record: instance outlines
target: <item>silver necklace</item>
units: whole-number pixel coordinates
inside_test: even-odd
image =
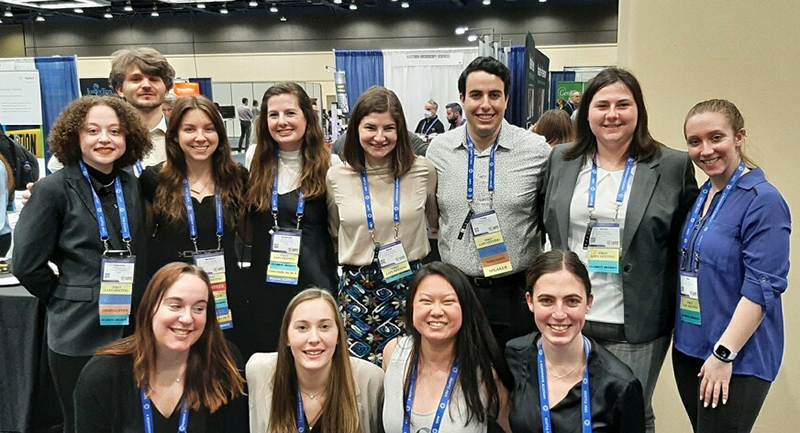
[[[554,372],[553,366],[554,365],[550,364],[550,369],[549,367],[548,372],[552,377],[553,379],[557,380],[561,380],[569,375],[575,371],[579,366],[583,365],[583,362],[578,363],[580,364],[575,365],[572,369],[565,373],[561,375],[556,375]]]
[[[309,393],[301,389],[300,390],[301,392],[306,395],[311,399],[314,400],[316,396],[318,396],[321,394],[325,391],[324,389],[314,394]]]

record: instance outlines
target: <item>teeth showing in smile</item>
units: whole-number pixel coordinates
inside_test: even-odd
[[[192,146],[193,149],[201,151],[207,150],[210,147],[207,145],[203,146]]]
[[[188,335],[191,331],[172,328],[172,332],[180,336],[184,336]]]
[[[558,331],[566,331],[569,327],[569,325],[551,325],[553,324],[549,325],[553,330]]]
[[[430,326],[433,328],[441,328],[447,325],[446,324],[445,322],[440,322],[436,321],[438,322],[428,322],[429,326]]]
[[[486,120],[490,119],[495,115],[491,114],[479,114],[476,116],[482,119],[486,119]]]
[[[306,354],[310,356],[315,356],[319,355],[324,351],[320,350],[315,350],[317,351],[305,351]]]
[[[721,158],[718,157],[716,158],[715,158],[707,160],[702,160],[701,162],[704,164],[708,165],[712,164],[716,162]]]

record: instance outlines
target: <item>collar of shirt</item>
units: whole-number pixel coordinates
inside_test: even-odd
[[[503,133],[507,128],[508,122],[503,118],[496,141],[499,148],[504,148],[511,151],[515,146],[514,140],[503,139]],[[459,133],[461,133],[462,137],[460,141],[450,142],[449,144],[452,149],[456,149],[462,146],[466,151],[467,147],[466,133],[462,131],[468,131],[469,125],[465,123],[464,130],[458,129]],[[476,150],[476,155],[488,154],[488,150],[481,152]]]
[[[162,115],[162,117],[160,121],[154,128],[150,130],[150,133],[155,133],[153,132],[159,131],[164,134],[166,134],[167,126],[166,117]]]
[[[761,168],[754,168],[749,171],[742,176],[736,184],[737,188],[748,190],[752,189],[759,184],[767,181],[765,177]]]

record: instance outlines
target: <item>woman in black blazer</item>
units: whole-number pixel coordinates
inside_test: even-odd
[[[551,154],[546,182],[543,215],[545,229],[553,248],[573,250],[588,265],[595,298],[593,312],[588,315],[584,333],[602,344],[630,367],[643,386],[646,410],[648,431],[654,431],[654,417],[650,404],[656,381],[668,348],[673,325],[678,253],[676,246],[681,224],[698,193],[693,166],[688,154],[667,148],[650,135],[647,124],[647,114],[640,85],[631,72],[610,67],[590,81],[584,93],[576,121],[576,143],[557,146]]]
[[[135,310],[147,284],[144,260],[144,221],[138,182],[133,175],[121,169],[141,159],[151,148],[147,129],[134,109],[119,98],[88,96],[72,102],[57,120],[49,136],[50,150],[66,167],[34,185],[35,192],[21,213],[14,235],[13,272],[23,286],[47,305],[47,335],[49,363],[64,416],[64,432],[74,432],[73,393],[79,374],[96,350],[130,333]],[[58,268],[58,275],[47,265],[52,261]]]

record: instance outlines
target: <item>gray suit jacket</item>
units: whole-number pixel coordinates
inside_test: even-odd
[[[693,164],[686,153],[662,146],[660,152],[648,162],[639,162],[633,179],[624,226],[621,265],[622,272],[626,339],[631,343],[645,343],[668,334],[672,329],[674,322],[678,267],[678,245],[681,226],[698,193]],[[543,209],[544,226],[554,249],[568,249],[570,206],[578,175],[584,163],[583,157],[566,162],[563,154],[571,144],[563,144],[555,147],[550,157]]]
[[[75,163],[36,183],[28,204],[23,208],[14,234],[13,273],[28,291],[42,300],[47,305],[47,332],[49,348],[60,354],[70,356],[91,356],[98,349],[122,337],[124,328],[117,326],[99,326],[100,267],[103,250],[90,186]],[[133,307],[135,311],[147,283],[145,256],[145,233],[143,208],[137,179],[131,173],[120,171],[130,224],[133,254],[137,256],[134,280]],[[48,264],[50,260],[58,267],[60,275],[56,276]],[[119,233],[110,233],[110,237],[120,238]],[[131,312],[131,327],[135,312]]]

